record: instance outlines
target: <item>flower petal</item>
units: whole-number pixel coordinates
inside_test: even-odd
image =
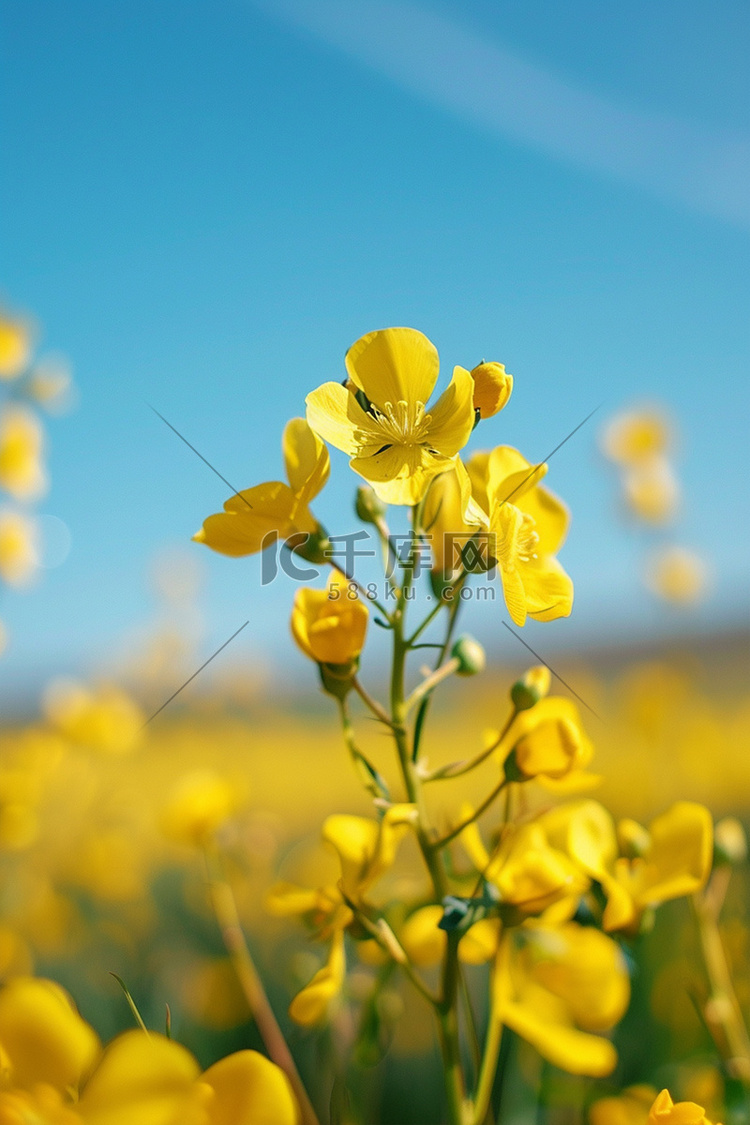
[[[396,404],[401,401],[427,403],[438,377],[439,361],[437,350],[425,335],[413,328],[388,328],[366,334],[353,344],[346,356],[346,368],[351,379],[379,409],[384,409],[386,403]]]
[[[354,394],[338,383],[328,381],[306,396],[307,420],[313,431],[326,441],[351,456],[357,455],[364,448],[375,450],[383,443],[382,435],[378,434],[372,421],[358,403]]]
[[[309,503],[324,487],[330,472],[330,459],[327,449],[321,440],[310,427],[305,418],[294,418],[287,423],[281,440],[286,471],[291,488],[304,503]]]
[[[475,414],[473,404],[473,381],[469,372],[457,365],[454,370],[451,382],[446,390],[429,411],[431,419],[426,435],[432,447],[444,456],[452,457],[466,444],[474,428]]]
[[[288,1079],[280,1068],[256,1051],[242,1050],[225,1057],[208,1069],[201,1080],[213,1089],[215,1096],[209,1104],[209,1125],[298,1125],[299,1110]]]
[[[100,1049],[98,1037],[92,1028],[81,1018],[68,995],[60,986],[49,980],[19,977],[10,981],[0,992],[0,1043],[10,1069],[10,1079],[13,1085],[31,1088],[38,1083],[49,1084],[62,1091],[68,1087],[76,1087],[84,1074],[90,1069]]]
[[[239,557],[256,553],[279,537],[285,539],[295,531],[313,531],[298,514],[293,524],[291,517],[296,503],[294,494],[288,486],[280,482],[267,482],[237,494],[225,502],[224,512],[211,515],[204,522],[202,527],[193,538],[220,553],[233,557]]]
[[[541,486],[525,491],[521,498],[516,497],[519,509],[533,517],[536,525],[535,529],[539,537],[539,552],[551,555],[556,554],[565,541],[570,520],[570,512],[566,505],[549,490]]]
[[[527,461],[517,449],[509,446],[499,446],[492,450],[488,460],[487,472],[488,480],[487,484],[490,506],[501,505],[511,501],[515,504],[547,474],[547,465],[543,463],[534,465]]]
[[[454,467],[454,462],[447,458],[435,456],[424,447],[393,445],[372,456],[352,458],[349,466],[370,483],[378,496],[388,504],[414,505],[422,499],[430,483],[435,476]]]
[[[572,581],[556,558],[550,555],[531,560],[520,567],[525,595],[527,611],[534,620],[549,621],[571,615],[574,593]]]

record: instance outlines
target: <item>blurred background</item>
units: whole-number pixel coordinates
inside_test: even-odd
[[[157,409],[237,489],[281,475],[280,434],[314,385],[342,377],[344,350],[365,331],[397,323],[421,328],[438,346],[446,381],[454,365],[498,358],[515,376],[514,396],[502,416],[473,435],[471,448],[504,441],[541,460],[598,405],[599,411],[553,458],[548,481],[573,510],[573,526],[562,559],[577,584],[573,617],[529,631],[551,649],[689,632],[721,632],[747,620],[748,505],[746,500],[748,239],[747,6],[741,3],[513,3],[400,3],[281,0],[110,5],[12,1],[4,5],[2,283],[6,307],[35,314],[44,327],[39,346],[66,354],[74,365],[79,408],[48,430],[50,488],[37,507],[70,530],[69,551],[53,544],[51,563],[30,597],[4,596],[0,612],[11,637],[2,667],[2,702],[36,693],[51,673],[84,671],[140,637],[154,613],[152,571],[155,552],[180,547],[202,572],[200,655],[207,656],[249,618],[233,652],[306,673],[283,624],[295,587],[282,579],[260,594],[258,557],[235,563],[188,542],[206,514],[219,509],[229,490],[148,407]],[[649,531],[621,519],[616,479],[599,456],[596,438],[608,416],[647,403],[662,404],[680,435],[673,454],[683,500],[665,535],[704,558],[711,581],[688,617],[643,593]],[[352,493],[345,457],[333,451],[333,479],[315,508],[320,520],[339,532]],[[491,616],[470,622],[487,645],[509,653],[514,643]]]
[[[253,1037],[205,903],[204,874],[187,840],[164,839],[164,805],[171,783],[209,766],[222,778],[228,863],[240,890],[240,907],[279,1010],[320,963],[320,950],[263,913],[263,893],[275,875],[317,871],[313,842],[324,812],[368,810],[308,661],[294,648],[287,625],[295,584],[283,575],[261,588],[261,559],[226,559],[189,540],[233,490],[283,476],[280,432],[318,383],[343,377],[343,353],[364,332],[394,324],[421,328],[439,348],[444,386],[454,366],[498,359],[516,378],[509,407],[473,434],[469,450],[508,442],[534,462],[553,454],[547,484],[572,507],[572,528],[560,558],[576,585],[571,618],[527,627],[523,637],[577,692],[604,783],[598,795],[617,814],[646,820],[678,797],[705,801],[716,815],[746,816],[750,782],[748,421],[749,7],[739,1],[646,3],[338,0],[166,0],[103,6],[93,0],[6,0],[1,50],[3,172],[0,217],[0,298],[7,323],[29,322],[32,350],[22,373],[6,368],[0,434],[0,610],[5,648],[0,659],[0,843],[7,876],[0,899],[0,974],[36,969],[67,983],[104,1035],[131,1020],[107,970],[125,977],[153,1027],[170,1001],[178,1034],[206,1062]],[[696,1014],[676,984],[695,958],[687,914],[676,904],[644,944],[633,1009],[619,1036],[622,1065],[605,1090],[653,1079],[708,1105],[720,1095],[717,1072]],[[498,721],[498,699],[534,658],[504,629],[500,602],[466,604],[465,625],[487,647],[491,672],[444,701],[429,753],[438,764]],[[361,1078],[382,1092],[382,1120],[435,1122],[438,1103],[417,1102],[409,1058],[421,1054],[435,1071],[427,1025],[410,1006],[386,1080]],[[521,1049],[519,1080],[508,1096],[520,1114],[543,1078],[548,1105],[590,1101],[591,1086],[546,1070]],[[313,509],[332,534],[356,531],[347,459],[332,449],[332,478]],[[746,879],[728,897],[727,938],[743,1003],[749,1000]],[[141,726],[246,621],[241,633],[148,727]],[[379,689],[384,652],[375,636],[363,659],[363,679]],[[292,1032],[309,1075],[324,1051],[317,1039]],[[32,474],[19,483],[3,458],[21,442]],[[365,728],[362,745],[378,762],[383,742]]]

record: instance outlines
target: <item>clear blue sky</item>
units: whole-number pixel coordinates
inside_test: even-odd
[[[72,554],[32,595],[5,597],[1,610],[15,637],[1,670],[9,685],[94,661],[153,612],[145,573],[157,548],[187,542],[205,515],[220,508],[228,490],[147,408],[151,402],[239,488],[280,475],[280,431],[317,383],[341,376],[344,349],[371,328],[400,323],[420,328],[438,345],[445,372],[483,357],[501,359],[517,379],[511,406],[475,438],[475,446],[507,442],[541,458],[600,401],[604,414],[647,398],[671,405],[684,435],[678,467],[688,503],[675,537],[706,552],[715,573],[712,599],[691,621],[731,623],[747,606],[748,305],[750,10],[745,2],[543,2],[539,0],[385,3],[376,0],[135,0],[113,5],[94,0],[5,0],[0,69],[2,168],[0,280],[6,299],[39,315],[48,345],[71,356],[80,390],[80,409],[50,426],[52,490],[40,507],[70,525]],[[675,618],[643,594],[638,573],[646,540],[618,524],[612,505],[616,484],[597,461],[593,422],[554,457],[548,482],[572,505],[575,520],[562,559],[577,582],[573,620],[535,628],[534,639],[556,647],[579,636],[673,628]],[[258,560],[227,561],[196,546],[207,566],[205,656],[249,616],[242,645],[272,644],[276,660],[293,660],[285,626],[293,588],[280,582],[260,597]],[[352,530],[346,507],[354,478],[334,452],[334,480],[315,510],[332,530]],[[474,622],[483,639],[505,643],[498,619]]]

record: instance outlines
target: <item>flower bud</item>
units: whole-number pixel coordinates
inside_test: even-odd
[[[507,403],[511,395],[513,384],[513,377],[505,371],[504,365],[496,362],[483,362],[470,371],[475,383],[473,402],[474,408],[479,411],[480,418],[485,419],[498,413]]]
[[[455,674],[462,675],[470,675],[481,673],[486,668],[486,658],[484,650],[480,643],[468,635],[463,635],[456,640],[451,651],[451,656],[460,662]]]
[[[334,666],[334,678],[342,678],[343,667],[350,665],[358,658],[364,645],[369,613],[367,606],[357,597],[351,597],[349,589],[336,579],[331,579],[327,590],[299,589],[295,596],[291,622],[293,637],[303,652],[311,659],[321,664]]]
[[[734,865],[744,862],[748,853],[748,846],[744,827],[737,818],[729,816],[723,818],[716,823],[714,833],[714,864]]]
[[[387,506],[369,485],[362,485],[357,489],[355,505],[356,513],[359,519],[366,523],[375,523],[383,518],[387,510]]]
[[[538,665],[528,670],[522,678],[514,683],[510,693],[512,702],[517,711],[528,710],[548,694],[551,681],[550,669],[544,665]]]

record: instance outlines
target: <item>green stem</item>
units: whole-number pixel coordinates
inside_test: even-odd
[[[497,797],[504,789],[508,785],[508,781],[504,778],[492,791],[472,815],[466,818],[445,835],[432,843],[433,848],[437,850],[444,847],[464,831],[464,829],[478,819],[487,810]]]
[[[444,640],[434,666],[436,670],[443,664],[450,645],[455,627],[460,606],[460,600],[453,600],[449,606],[448,623]],[[426,719],[432,695],[432,692],[423,698],[417,712],[414,727],[412,759],[415,763],[418,757],[422,733]],[[415,640],[416,633],[411,637],[411,644]],[[463,582],[465,575],[459,580]]]
[[[461,776],[471,771],[484,762],[492,753],[496,751],[506,736],[518,712],[515,708],[501,731],[488,747],[473,758],[467,761],[451,763],[423,776],[423,781],[432,781],[450,779]]]
[[[488,1116],[492,1091],[496,1074],[503,1029],[503,1023],[499,1016],[497,999],[500,990],[493,979],[492,996],[488,1028],[483,1057],[474,1102],[474,1113],[471,1125],[483,1125]],[[507,971],[505,948],[507,937],[503,937],[496,956],[493,975]]]

